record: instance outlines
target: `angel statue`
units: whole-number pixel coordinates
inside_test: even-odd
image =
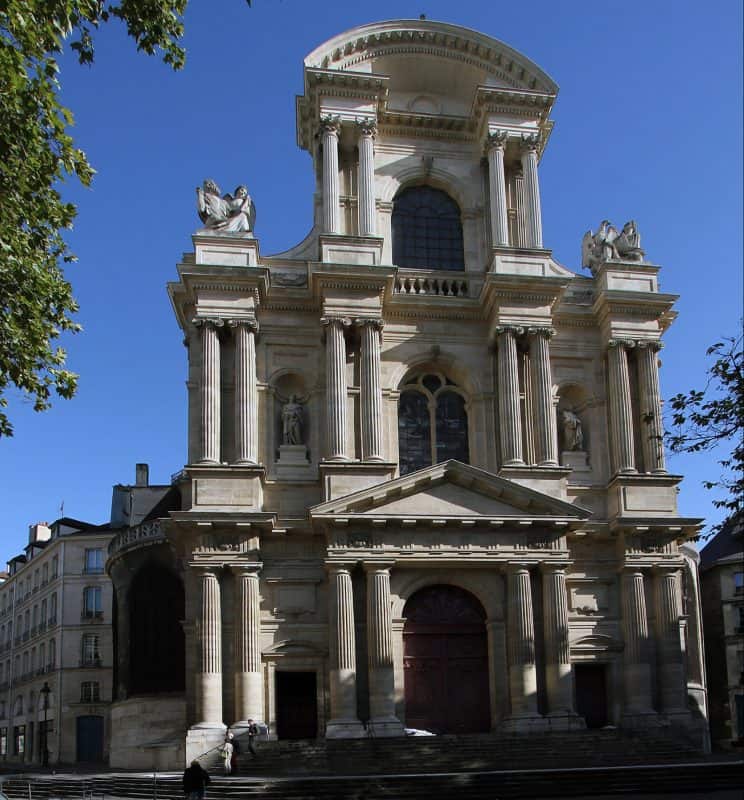
[[[282,401],[281,417],[282,425],[282,444],[287,445],[303,445],[303,421],[304,411],[303,407],[304,399],[298,397],[296,394],[292,394],[288,399],[280,398]]]
[[[603,220],[597,232],[587,231],[582,240],[582,266],[591,270],[593,274],[599,265],[609,260],[621,260],[642,261],[644,257],[644,252],[640,247],[640,238],[635,221],[630,221],[625,224],[621,233],[614,227],[609,220]]]
[[[206,229],[228,233],[245,233],[252,232],[255,220],[255,207],[245,185],[239,185],[236,189],[234,195],[227,193],[222,195],[219,187],[212,179],[206,179],[201,187],[196,188],[198,214]]]

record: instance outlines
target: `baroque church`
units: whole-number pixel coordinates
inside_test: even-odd
[[[442,733],[529,734],[590,728],[655,728],[702,737],[707,713],[695,555],[688,542],[702,521],[678,516],[678,475],[668,474],[662,443],[658,355],[676,297],[659,291],[657,266],[646,259],[634,221],[620,229],[607,221],[584,237],[582,262],[570,269],[556,261],[542,235],[539,164],[550,137],[557,84],[528,58],[485,33],[427,20],[398,20],[356,27],[323,43],[304,59],[304,91],[296,100],[298,145],[311,155],[316,177],[313,228],[305,240],[285,252],[265,257],[253,232],[254,206],[244,186],[225,196],[211,180],[197,194],[200,227],[168,290],[188,353],[188,457],[169,490],[144,521],[120,531],[110,544],[107,568],[115,587],[116,666],[110,749],[112,766],[153,766],[181,767],[255,720],[270,739],[404,736],[407,728]]]

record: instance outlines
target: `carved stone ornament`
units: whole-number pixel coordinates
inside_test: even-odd
[[[197,187],[197,208],[199,217],[207,231],[218,233],[250,233],[254,230],[255,216],[255,207],[246,187],[242,184],[236,188],[234,194],[227,193],[223,195],[218,185],[212,179],[206,179],[201,187]]]
[[[619,233],[609,220],[603,220],[595,234],[590,230],[585,233],[582,242],[582,267],[590,269],[593,275],[600,264],[614,260],[619,260],[643,262],[646,256],[640,245],[640,237],[635,220],[627,221]]]
[[[375,119],[365,118],[360,118],[356,120],[356,126],[360,136],[370,136],[374,138],[377,134],[377,123]]]
[[[497,130],[487,135],[487,149],[496,148],[504,150],[507,144],[508,132],[504,130]]]
[[[540,144],[540,138],[538,134],[533,134],[529,135],[523,134],[521,137],[521,148],[522,152],[537,152]]]

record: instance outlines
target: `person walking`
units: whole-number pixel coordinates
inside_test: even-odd
[[[221,754],[223,758],[224,772],[225,775],[232,775],[232,761],[234,753],[234,747],[228,735],[222,747]]]
[[[235,738],[233,733],[231,731],[227,736],[228,743],[232,744],[233,750],[231,761],[231,773],[237,776],[239,765],[240,745],[238,739]]]
[[[254,738],[259,734],[259,730],[253,719],[249,719],[248,722],[247,734],[248,742],[248,748],[253,758],[256,758],[257,756],[254,746]]]
[[[202,800],[205,798],[206,788],[210,781],[210,777],[206,770],[203,769],[197,760],[193,760],[188,768],[184,771],[183,778],[183,790],[186,800]]]

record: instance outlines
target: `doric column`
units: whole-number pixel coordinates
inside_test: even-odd
[[[659,383],[657,352],[663,347],[661,341],[638,341],[637,346],[637,356],[640,409],[639,430],[641,434],[644,466],[645,472],[658,473],[666,473],[665,464],[660,388]]]
[[[243,319],[229,320],[229,325],[234,329],[235,349],[235,464],[258,464],[258,394],[257,383],[255,338],[258,332],[258,324],[255,320]]]
[[[487,137],[487,152],[489,172],[490,217],[492,242],[493,246],[504,246],[509,244],[507,213],[506,188],[504,165],[504,156],[507,140],[507,131],[496,131]]]
[[[326,116],[320,119],[320,128],[322,137],[323,159],[322,167],[323,189],[322,205],[323,215],[323,233],[340,233],[338,150],[338,137],[340,129],[340,121],[338,117]]]
[[[523,334],[523,329],[511,326],[496,328],[498,355],[498,387],[500,434],[503,466],[523,465],[519,383],[516,336]]]
[[[511,711],[511,717],[530,716],[537,716],[537,686],[533,608],[529,569],[523,565],[508,565],[508,647]]]
[[[220,346],[218,330],[223,325],[223,321],[219,319],[195,318],[192,323],[201,330],[202,358],[202,370],[200,386],[201,408],[201,420],[200,463],[220,463],[221,439],[221,396],[220,373]]]
[[[538,175],[538,159],[539,135],[522,136],[521,145],[521,160],[524,178],[525,218],[526,222],[527,246],[533,248],[543,248],[542,238],[541,208]]]
[[[344,564],[327,564],[329,580],[329,634],[331,659],[330,670],[330,692],[331,718],[326,729],[326,737],[331,738],[357,737],[363,734],[363,729],[357,715],[356,664],[355,631],[353,593],[350,565]]]
[[[667,713],[674,712],[678,713],[687,711],[687,699],[686,680],[680,632],[680,623],[681,611],[679,593],[679,570],[670,568],[660,568],[654,575],[655,616],[656,640],[660,710]]]
[[[376,236],[376,209],[374,165],[374,141],[377,129],[376,120],[359,120],[357,124],[359,135],[358,143],[359,159],[358,182],[358,227],[360,236]]]
[[[390,561],[364,564],[367,575],[367,636],[369,687],[370,725],[375,736],[394,736],[403,734],[402,725],[395,715],[394,680],[392,645],[392,617],[390,587]]]
[[[352,323],[349,318],[321,318],[321,324],[324,328],[326,345],[327,455],[328,460],[348,460],[346,443],[347,423],[346,347],[345,346],[344,329]]]
[[[382,399],[380,365],[380,342],[382,329],[384,324],[382,319],[370,319],[363,318],[355,320],[355,324],[361,331],[361,363],[360,367],[361,397],[361,439],[362,461],[383,461],[382,411]]]
[[[262,665],[260,643],[260,622],[259,564],[232,565],[235,578],[235,604],[234,627],[235,666],[234,683],[236,721],[233,727],[246,726],[249,719],[259,721],[264,719]]]
[[[549,349],[549,340],[554,334],[554,329],[547,327],[528,329],[532,372],[531,376],[535,409],[535,436],[537,463],[541,466],[558,466],[556,415],[553,404],[551,371]]]
[[[631,340],[613,339],[608,342],[608,360],[611,440],[613,444],[613,467],[615,472],[635,473],[634,444],[631,393],[627,350],[635,345]]]
[[[649,631],[645,597],[644,576],[638,568],[626,568],[622,575],[622,593],[624,648],[624,657],[623,674],[625,693],[624,714],[629,715],[652,713],[651,665],[649,661],[648,644]]]
[[[196,711],[198,722],[196,727],[206,728],[215,727],[223,727],[222,690],[222,627],[220,585],[216,574],[211,568],[199,568],[201,609],[197,624],[197,633],[199,653],[198,671],[196,677]]]
[[[573,673],[569,651],[568,607],[565,570],[561,565],[544,565],[542,577],[543,583],[543,605],[547,696],[549,713],[559,715],[574,714]]]

